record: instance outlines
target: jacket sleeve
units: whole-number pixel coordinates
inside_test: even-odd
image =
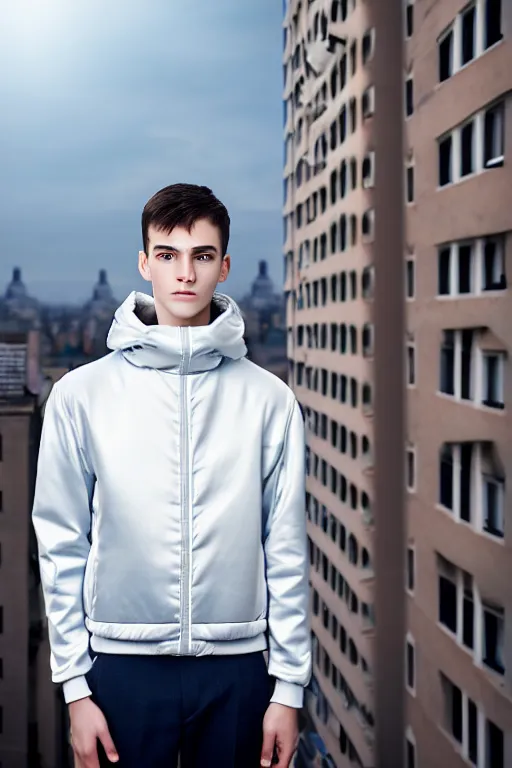
[[[272,701],[296,708],[303,707],[304,688],[309,682],[311,675],[311,644],[308,609],[309,601],[309,562],[307,550],[305,499],[305,444],[304,423],[298,402],[294,399],[289,413],[280,456],[265,484],[264,493],[264,511],[266,515],[264,542],[269,603],[268,610],[269,642],[269,674],[277,679]]]
[[[52,679],[56,683],[62,683],[66,702],[86,697],[91,693],[84,676],[92,666],[89,650],[89,633],[86,627],[82,593],[85,569],[90,548],[89,537],[91,521],[91,504],[94,485],[94,476],[87,466],[78,438],[74,417],[58,382],[52,389],[46,404],[39,452],[32,517],[38,543],[41,580],[49,631]]]

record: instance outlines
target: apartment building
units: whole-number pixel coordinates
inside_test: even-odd
[[[66,767],[65,710],[60,694],[50,679],[48,638],[40,585],[36,544],[31,522],[31,511],[41,424],[41,399],[44,395],[44,387],[39,371],[39,334],[35,332],[0,334],[0,768],[62,768]]]
[[[289,380],[305,412],[308,436],[307,512],[310,547],[314,678],[308,698],[309,715],[324,744],[326,765],[455,768],[469,763],[480,768],[512,766],[510,677],[512,640],[509,543],[506,525],[507,477],[512,471],[510,348],[512,344],[510,282],[512,263],[512,216],[507,194],[512,189],[509,151],[512,144],[512,5],[495,0],[385,3],[366,0],[289,0],[284,9],[284,250],[287,311]],[[401,754],[385,755],[383,731],[400,729]],[[406,531],[399,516],[405,507]]]
[[[512,764],[512,606],[510,538],[512,455],[511,393],[512,307],[510,283],[512,272],[512,210],[509,203],[512,184],[512,5],[499,0],[445,1],[434,5],[424,2],[408,3],[406,9],[405,76],[406,298],[406,377],[408,410],[406,479],[408,493],[406,685],[407,691],[407,747],[410,766],[501,768]]]

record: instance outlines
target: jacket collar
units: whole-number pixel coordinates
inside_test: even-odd
[[[172,373],[197,373],[214,369],[226,358],[236,360],[245,356],[247,351],[244,339],[244,322],[240,311],[234,300],[223,294],[215,293],[212,302],[212,319],[208,326],[178,327],[158,325],[153,297],[140,292],[133,291],[116,311],[107,339],[107,347],[112,350],[119,350],[128,361],[137,366],[165,370]]]

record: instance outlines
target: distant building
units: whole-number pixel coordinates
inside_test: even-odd
[[[0,301],[0,324],[4,330],[25,330],[34,329],[39,328],[41,307],[38,301],[29,295],[26,287],[22,279],[21,271],[18,267],[13,270],[12,278],[6,289],[4,296]]]
[[[31,513],[41,426],[41,410],[50,387],[40,374],[39,345],[40,338],[37,330],[20,333],[0,333],[0,678],[0,764],[6,768],[62,768],[66,767],[65,706],[57,688],[51,681],[48,640],[44,606],[41,593],[36,541],[31,522]]]
[[[0,300],[0,331],[20,331],[41,330],[41,356],[44,364],[54,367],[71,369],[102,356],[107,353],[106,339],[115,311],[119,305],[109,284],[106,270],[100,270],[98,281],[94,287],[91,298],[83,305],[57,304],[42,304],[30,296],[21,278],[21,269],[15,268],[10,282],[4,295]]]
[[[274,373],[285,381],[287,377],[286,342],[285,319],[285,307],[282,292],[277,292],[268,272],[268,263],[262,259],[259,263],[259,271],[251,286],[249,293],[239,302],[244,317],[246,328],[246,340],[250,358],[260,366]]]

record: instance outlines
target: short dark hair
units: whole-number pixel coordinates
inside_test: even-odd
[[[225,256],[228,247],[230,231],[230,218],[226,207],[215,197],[210,188],[198,185],[182,183],[178,183],[163,188],[151,197],[144,207],[141,221],[143,246],[147,255],[148,246],[148,229],[151,224],[169,234],[176,227],[184,227],[190,232],[196,222],[201,219],[205,219],[219,229],[221,241],[222,256]]]

